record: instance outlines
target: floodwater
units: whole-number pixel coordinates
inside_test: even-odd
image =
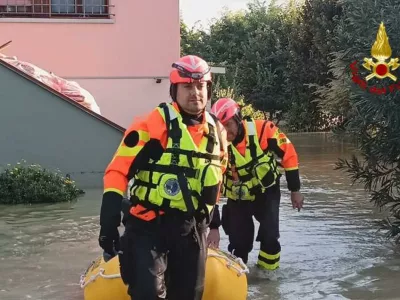
[[[275,280],[256,279],[252,275],[249,279],[249,299],[400,299],[400,247],[397,248],[383,237],[383,233],[377,233],[377,227],[374,222],[381,219],[382,215],[376,212],[360,187],[350,185],[349,181],[341,172],[332,170],[337,157],[349,156],[352,151],[351,145],[343,142],[333,141],[325,134],[299,134],[290,136],[300,155],[302,184],[302,189],[306,199],[304,211],[298,212],[292,209],[284,180],[282,185],[281,224],[281,238],[282,248],[281,267],[276,274]],[[90,262],[102,253],[97,245],[98,225],[98,217],[101,200],[101,190],[87,190],[86,195],[75,204],[66,204],[8,207],[0,207],[0,300],[78,300],[83,299],[83,293],[79,285],[79,278]],[[256,243],[248,265],[251,270],[256,262],[259,244]],[[226,237],[222,236],[222,249],[226,249],[227,243]]]

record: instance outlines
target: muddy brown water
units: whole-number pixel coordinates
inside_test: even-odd
[[[361,187],[351,186],[349,181],[341,172],[332,170],[338,156],[347,156],[353,152],[352,144],[333,140],[326,134],[317,134],[291,134],[290,138],[297,148],[300,156],[302,184],[306,202],[304,210],[298,212],[292,209],[284,180],[282,184],[281,223],[281,238],[282,248],[281,267],[274,280],[265,280],[249,277],[249,299],[257,300],[266,299],[400,299],[400,251],[379,233],[374,222],[382,217],[373,207]],[[78,300],[83,299],[83,293],[79,286],[79,277],[91,261],[101,253],[97,245],[98,219],[102,190],[87,190],[85,196],[73,204],[39,205],[32,206],[0,207],[0,300]],[[259,244],[256,242],[248,265],[251,270],[256,261]],[[222,235],[221,248],[226,249],[227,237]]]

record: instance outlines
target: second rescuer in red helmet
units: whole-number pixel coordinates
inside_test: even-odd
[[[248,259],[248,255],[253,248],[254,230],[253,215],[260,224],[256,241],[260,241],[260,249],[257,264],[263,276],[279,268],[281,247],[279,240],[279,233],[280,175],[274,155],[278,156],[285,171],[288,187],[291,192],[291,197],[293,208],[301,209],[303,205],[303,197],[300,191],[300,183],[297,154],[293,145],[284,133],[279,130],[276,125],[269,121],[242,117],[240,107],[232,98],[220,98],[212,107],[211,111],[223,124],[227,132],[227,138],[231,143],[228,148],[229,160],[227,171],[224,176],[223,193],[228,199],[227,204],[222,207],[222,226],[229,238],[228,251],[241,258],[246,263]],[[210,232],[211,238],[218,238],[217,234]]]

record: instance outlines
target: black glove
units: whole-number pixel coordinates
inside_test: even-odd
[[[117,253],[120,249],[120,238],[118,230],[118,228],[116,228],[112,230],[106,229],[108,228],[101,227],[100,231],[99,240],[99,245],[104,251],[104,257],[106,261],[117,255]]]
[[[118,227],[121,221],[121,208],[122,196],[114,192],[108,192],[103,195],[103,197],[100,215],[100,232],[98,242],[99,240],[99,246],[103,249],[105,254],[110,258],[114,257],[120,249],[119,244],[119,236]]]

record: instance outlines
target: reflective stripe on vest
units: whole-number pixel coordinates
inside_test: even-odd
[[[276,161],[271,152],[265,152],[262,150],[258,139],[255,122],[252,120],[245,120],[244,123],[246,135],[246,148],[244,157],[233,145],[229,145],[229,165],[225,176],[224,177],[224,195],[229,198],[235,200],[254,200],[256,193],[265,191],[265,189],[275,184],[279,174],[276,165]],[[268,183],[265,182],[268,177]]]
[[[163,103],[158,109],[166,124],[151,124],[151,126],[167,126],[168,136],[167,146],[159,161],[151,161],[146,166],[135,175],[135,180],[131,189],[131,195],[136,200],[146,202],[166,210],[169,208],[174,208],[192,214],[198,211],[202,211],[207,215],[214,205],[215,199],[210,199],[210,203],[199,203],[200,196],[202,192],[203,187],[214,186],[218,185],[222,180],[222,173],[220,159],[220,142],[216,133],[216,125],[214,119],[206,112],[206,126],[208,126],[208,134],[202,138],[200,145],[197,147],[186,126],[182,121],[182,117],[173,105]]]

